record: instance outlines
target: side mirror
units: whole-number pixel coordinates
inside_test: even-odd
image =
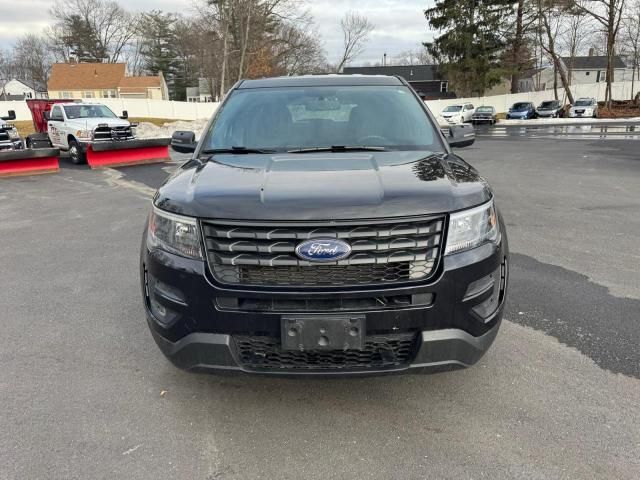
[[[126,120],[126,118],[127,120],[129,116],[128,115],[128,111],[126,110],[125,109],[120,117],[120,119]]]
[[[44,117],[45,121],[49,121],[51,119],[50,116],[50,112],[46,111],[43,112],[43,119]]]
[[[14,110],[9,110],[7,116],[4,116],[0,117],[3,120],[14,120],[16,119],[16,115]]]
[[[475,141],[475,132],[472,125],[451,125],[449,128],[449,135],[447,139],[449,144],[453,148],[463,148],[472,145]]]
[[[173,133],[171,140],[171,149],[179,153],[193,153],[196,149],[197,143],[195,139],[195,133],[191,131],[177,131]]]

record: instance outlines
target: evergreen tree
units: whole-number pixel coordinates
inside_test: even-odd
[[[64,31],[67,32],[62,39],[63,44],[71,56],[75,58],[77,62],[103,62],[108,56],[106,49],[99,40],[97,33],[90,23],[78,15],[69,15],[64,22]]]
[[[512,0],[438,0],[434,7],[426,10],[425,15],[432,29],[443,32],[431,43],[425,44],[429,51],[440,64],[456,92],[462,96],[482,95],[488,89],[499,82],[505,72],[500,60],[505,48],[505,41],[501,34],[502,23],[512,12]]]
[[[179,68],[174,27],[177,20],[175,15],[158,11],[153,11],[142,16],[139,26],[142,42],[141,53],[144,59],[144,70],[152,75],[158,75],[161,71],[167,82],[171,99],[178,99],[184,97],[184,89],[178,75]]]

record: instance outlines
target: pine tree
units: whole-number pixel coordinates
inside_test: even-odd
[[[141,53],[144,58],[144,68],[150,75],[158,75],[161,71],[167,82],[171,98],[175,99],[184,96],[184,88],[178,74],[179,67],[177,57],[174,25],[177,20],[175,15],[158,11],[153,11],[142,16],[139,26],[142,42]]]
[[[505,48],[505,42],[500,33],[502,24],[512,12],[512,0],[438,0],[434,7],[426,10],[425,15],[431,27],[442,32],[433,42],[425,44],[435,59],[441,63],[444,72],[458,94],[463,96],[482,95],[486,90],[499,83],[505,72],[502,67],[501,57]]]

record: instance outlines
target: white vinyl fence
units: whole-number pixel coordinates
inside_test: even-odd
[[[220,103],[199,103],[138,99],[91,99],[84,102],[91,103],[104,103],[119,115],[123,110],[127,110],[131,117],[140,118],[157,118],[183,120],[207,119],[211,117]],[[531,101],[536,105],[545,100],[554,99],[553,89],[544,91],[468,98],[426,101],[428,106],[435,115],[439,114],[446,106],[470,101],[475,106],[487,105],[494,106],[498,112],[506,112],[513,103],[520,101]],[[574,99],[581,97],[594,97],[601,101],[605,99],[605,82],[594,84],[580,84],[571,86]],[[0,102],[0,116],[6,115],[8,110],[15,110],[18,120],[32,120],[25,101]],[[631,81],[617,82],[612,84],[613,98],[620,100],[631,98]],[[566,102],[566,96],[563,88],[558,88],[560,99]],[[636,81],[634,87],[634,94],[640,90],[640,81]]]
[[[430,110],[437,116],[446,106],[464,103],[471,103],[476,107],[484,105],[495,107],[498,113],[505,113],[515,102],[524,101],[528,101],[533,102],[536,106],[544,100],[554,100],[554,91],[551,89],[542,91],[500,95],[482,97],[462,98],[439,100],[430,100],[426,102]],[[599,101],[605,101],[605,93],[606,83],[597,83],[593,84],[577,84],[571,86],[571,90],[574,100],[581,97],[591,97],[595,98]],[[631,81],[615,82],[612,85],[612,98],[618,100],[626,100],[631,98]],[[559,100],[568,103],[564,89],[560,87],[558,89]],[[634,85],[634,94],[640,91],[640,81],[636,81]]]
[[[122,99],[85,99],[84,102],[89,103],[101,103],[110,107],[116,114],[120,115],[123,110],[127,110],[130,117],[141,118],[157,118],[181,120],[187,120],[206,119],[210,118],[217,108],[220,103],[197,103],[155,100],[139,99]],[[16,120],[31,120],[31,115],[29,110],[25,101],[8,101],[4,102],[0,102],[0,116],[5,116],[10,109],[16,111]]]

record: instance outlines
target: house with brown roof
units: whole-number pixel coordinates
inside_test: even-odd
[[[50,99],[84,99],[107,98],[140,98],[145,99],[168,100],[168,92],[167,85],[161,72],[158,76],[127,76],[125,63],[68,63],[53,65],[48,83],[48,93]]]

